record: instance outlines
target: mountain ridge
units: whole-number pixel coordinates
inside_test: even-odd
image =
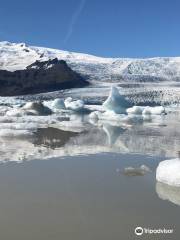
[[[0,70],[0,96],[13,96],[31,94],[43,93],[51,91],[55,91],[77,87],[80,88],[88,85],[88,82],[77,73],[70,68],[64,60],[59,60],[57,58],[50,60],[45,61],[41,61],[36,60],[35,62],[30,65],[26,67],[26,69],[12,71],[4,70]]]
[[[56,58],[66,61],[69,66],[75,71],[76,71],[82,75],[86,75],[92,80],[103,80],[112,81],[112,78],[118,81],[123,80],[119,77],[125,77],[126,80],[133,76],[146,77],[158,77],[164,80],[168,79],[175,80],[179,80],[180,76],[180,57],[164,57],[142,58],[105,58],[83,53],[77,53],[66,51],[48,48],[32,46],[29,46],[23,43],[0,42],[0,69],[12,71],[25,69],[29,65],[38,60],[43,61]]]

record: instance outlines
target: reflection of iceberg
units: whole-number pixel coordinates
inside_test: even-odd
[[[62,147],[68,142],[71,137],[74,137],[78,135],[79,133],[67,131],[65,131],[51,127],[47,128],[41,128],[37,129],[37,130],[34,134],[33,144],[38,146],[38,145],[52,148],[53,149]]]
[[[160,162],[156,170],[156,180],[163,183],[173,186],[177,186],[180,187],[180,159],[170,159],[172,160],[167,160]]]
[[[133,104],[131,104],[126,100],[124,96],[120,95],[118,89],[116,87],[112,86],[111,89],[109,96],[105,102],[103,103],[103,107],[107,110],[113,111],[113,112],[121,114],[122,113],[126,113],[126,109],[132,105]]]
[[[94,154],[106,152],[127,153],[132,153],[149,154],[159,156],[175,156],[179,150],[180,142],[180,132],[179,123],[173,116],[173,122],[167,114],[162,118],[158,115],[158,119],[153,117],[151,122],[136,123],[121,121],[121,122],[102,120],[97,121],[94,125],[90,124],[87,116],[80,114],[72,115],[62,112],[62,113],[54,114],[47,116],[32,116],[14,117],[0,116],[0,161],[16,161],[37,159],[45,159],[53,157],[60,157],[80,155]],[[47,128],[49,127],[54,127],[52,134]],[[63,134],[61,135],[61,130]]]
[[[177,205],[180,205],[180,188],[178,187],[169,186],[169,185],[163,183],[157,182],[156,185],[156,191],[160,199],[161,198],[163,200],[167,200]]]
[[[103,125],[103,129],[106,133],[108,138],[108,142],[111,147],[116,141],[120,135],[126,131],[126,129],[118,126],[113,126],[107,123],[104,123]]]

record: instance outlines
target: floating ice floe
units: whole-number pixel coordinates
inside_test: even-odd
[[[13,117],[20,117],[24,116],[29,115],[41,116],[48,115],[52,114],[52,112],[49,108],[45,106],[40,102],[28,102],[22,107],[18,108],[14,108],[6,112],[6,116]]]
[[[89,115],[90,120],[91,119],[98,120],[100,115],[100,112],[98,111],[93,111],[95,112],[91,112]]]
[[[16,130],[18,129],[0,129],[0,137],[12,137],[10,138],[15,137],[20,137],[32,135],[32,132],[28,130],[24,130],[20,129]]]
[[[26,111],[21,109],[13,108],[15,109],[8,110],[5,115],[8,117],[21,117],[25,115],[28,115]]]
[[[134,115],[118,114],[117,114],[113,111],[108,111],[101,113],[103,112],[96,111],[94,112],[93,112],[89,114],[89,118],[93,120],[94,121],[102,120],[112,122],[116,122],[123,123],[121,122],[132,123],[137,123],[142,122],[143,119],[142,116]]]
[[[30,113],[31,111],[33,115],[48,115],[52,114],[52,112],[48,107],[43,105],[43,103],[39,102],[29,102],[25,104],[22,109],[29,112]]]
[[[175,204],[180,206],[180,189],[179,187],[171,186],[168,185],[160,182],[157,182],[156,185],[156,191],[160,199],[165,200],[167,200]]]
[[[67,100],[66,98],[64,103],[66,108],[73,111],[78,112],[84,111],[85,110],[84,106],[84,102],[83,100],[79,100],[73,101],[71,97],[68,97]]]
[[[63,99],[59,98],[55,99],[52,103],[52,108],[58,109],[62,110],[60,109],[66,109],[66,107]]]
[[[130,108],[129,108],[126,110],[128,114],[142,115],[142,113],[145,107],[139,106],[134,106]]]
[[[113,86],[112,85],[110,93],[107,99],[106,100],[103,104],[104,109],[107,111],[112,111],[118,114],[126,114],[126,109],[131,107],[132,105],[131,103],[126,100],[124,96],[120,95],[120,94],[117,88]]]
[[[156,180],[163,183],[173,186],[175,186],[180,187],[180,159],[170,159],[172,160],[167,160],[160,162],[156,170]]]
[[[125,174],[123,175],[132,176],[143,176],[147,173],[151,172],[151,170],[148,166],[144,165],[142,165],[138,168],[131,167],[127,167],[125,168],[123,173]]]
[[[1,122],[0,127],[0,131],[3,130],[7,129],[11,130],[9,129],[16,130],[34,130],[38,128],[38,124],[37,123],[29,122],[18,122],[17,121],[9,123],[5,122],[6,123]]]
[[[147,106],[143,107],[145,106],[134,106],[132,107],[127,109],[127,113],[129,114],[140,115],[146,116],[144,115],[161,115],[166,113],[165,108],[162,106],[157,106],[153,107]]]
[[[161,115],[166,113],[165,108],[162,106],[151,107],[147,106],[148,107],[145,107],[142,113],[144,115]]]

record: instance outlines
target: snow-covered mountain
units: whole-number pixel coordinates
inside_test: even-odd
[[[12,71],[24,69],[29,65],[35,62],[36,60],[43,61],[56,58],[66,61],[72,69],[82,74],[90,77],[90,79],[97,80],[121,80],[120,76],[124,76],[128,79],[132,79],[132,75],[137,81],[137,78],[141,77],[141,80],[148,78],[159,78],[167,80],[172,80],[180,78],[180,57],[162,57],[142,59],[118,58],[104,58],[86,54],[80,53],[76,53],[48,48],[29,46],[23,43],[0,42],[0,69]]]

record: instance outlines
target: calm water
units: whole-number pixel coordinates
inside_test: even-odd
[[[51,159],[47,161],[32,161],[19,164],[15,163],[8,163],[0,165],[0,191],[1,195],[0,200],[0,239],[29,240],[57,240],[61,239],[66,240],[83,240],[136,239],[134,232],[134,227],[139,226],[150,228],[174,228],[174,233],[168,236],[146,235],[136,238],[143,239],[173,239],[178,239],[180,232],[179,225],[180,207],[172,201],[180,195],[162,186],[156,186],[155,175],[155,170],[162,157],[150,157],[142,155],[132,154],[121,154],[107,153],[85,156],[79,156]],[[142,176],[138,176],[130,177],[123,174],[124,168],[129,166],[138,167],[142,164],[145,164],[151,168],[152,172]],[[172,200],[162,200],[159,194],[167,197]]]
[[[155,173],[159,161],[179,157],[180,145],[180,113],[163,116],[158,116],[154,119],[147,119],[143,121],[114,122],[101,121],[97,122],[87,121],[86,116],[73,116],[70,121],[53,124],[49,127],[31,128],[28,118],[25,123],[1,123],[0,142],[0,240],[60,240],[106,240],[157,239],[179,239],[180,233],[179,225],[180,207],[180,189],[167,186],[156,182]],[[139,238],[135,235],[134,230],[137,226],[153,229],[163,228],[175,230],[173,234],[165,235],[153,235],[145,234]],[[130,176],[135,174],[125,174],[125,168],[130,167],[139,168],[143,163],[152,170],[144,175]],[[27,131],[21,132],[21,128]]]

